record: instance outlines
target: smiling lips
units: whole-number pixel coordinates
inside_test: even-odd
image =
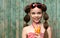
[[[39,20],[39,18],[34,18],[35,20]]]

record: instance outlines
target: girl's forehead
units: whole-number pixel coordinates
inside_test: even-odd
[[[43,11],[39,8],[35,7],[36,8],[29,10],[32,12],[39,12]]]

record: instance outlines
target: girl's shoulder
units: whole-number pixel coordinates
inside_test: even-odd
[[[25,27],[24,26],[23,30],[26,30],[30,28],[32,26],[30,25]]]
[[[30,25],[28,26],[27,26],[23,28],[23,33],[24,31],[27,35],[30,31],[32,31],[31,25]]]
[[[52,31],[52,27],[50,25],[47,30],[48,31]]]

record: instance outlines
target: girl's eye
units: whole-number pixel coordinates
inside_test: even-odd
[[[41,12],[36,13],[39,14],[41,14]]]
[[[35,14],[35,12],[32,12],[32,14]]]

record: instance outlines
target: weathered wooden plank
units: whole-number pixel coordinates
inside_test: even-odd
[[[6,38],[10,38],[12,36],[10,35],[11,29],[11,25],[10,27],[11,23],[11,0],[7,0],[7,9],[6,7],[7,16],[6,14],[8,23],[7,31],[6,36],[7,34]]]
[[[20,20],[19,22],[20,16],[20,0],[16,0],[16,38],[20,38],[19,35],[20,37],[19,32],[20,34],[19,30],[19,26]]]
[[[57,0],[57,33],[56,31],[57,35],[57,38],[60,38],[60,0]]]
[[[19,22],[20,20],[19,27],[19,38],[22,38],[22,32],[23,20],[23,16],[24,12],[23,14],[23,8],[24,0],[20,0],[20,5],[19,3],[20,7],[19,6],[20,10],[19,13],[20,11],[19,16]]]
[[[4,24],[3,26],[4,22],[3,24],[4,21],[3,20],[3,13],[4,15],[3,10],[3,6],[2,8],[3,4],[3,0],[0,0],[0,38],[2,38],[2,33],[4,29],[3,28]]]
[[[11,26],[12,34],[12,38],[16,38],[16,0],[11,0]]]

